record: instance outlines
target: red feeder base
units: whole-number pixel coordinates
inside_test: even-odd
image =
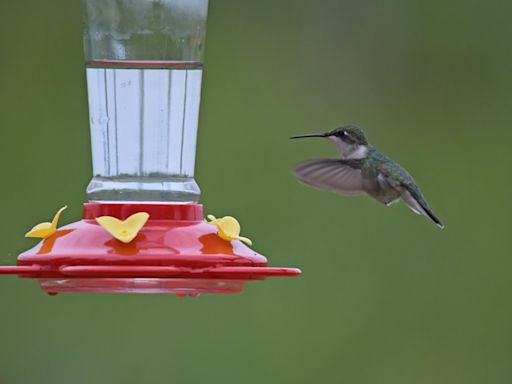
[[[65,292],[155,293],[171,293],[180,296],[188,295],[195,296],[205,293],[242,293],[246,281],[264,279],[270,276],[294,276],[301,273],[299,269],[267,267],[267,261],[265,257],[253,251],[240,241],[225,241],[217,235],[217,227],[205,222],[201,204],[105,203],[85,203],[82,220],[65,226],[30,250],[20,254],[16,267],[0,267],[0,274],[16,274],[22,277],[39,279],[42,289],[50,294]],[[147,212],[151,216],[134,240],[126,244],[115,239],[93,219],[102,216],[112,216],[122,220],[137,212]]]

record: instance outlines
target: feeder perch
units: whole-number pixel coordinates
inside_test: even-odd
[[[85,52],[93,167],[93,177],[87,188],[88,202],[84,203],[82,220],[60,227],[57,222],[65,216],[64,207],[57,212],[52,221],[36,225],[25,236],[43,239],[35,247],[18,256],[17,265],[0,267],[0,274],[12,275],[39,280],[42,289],[52,295],[62,292],[161,293],[196,296],[205,293],[240,293],[247,282],[273,276],[296,276],[301,270],[294,268],[268,267],[266,258],[250,249],[251,240],[241,235],[241,226],[234,217],[209,218],[206,222],[202,206],[199,202],[200,190],[194,178],[194,169],[200,98],[203,54],[208,0],[152,0],[135,2],[131,0],[83,0]]]

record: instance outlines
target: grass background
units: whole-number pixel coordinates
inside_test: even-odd
[[[203,191],[202,202],[209,213],[235,215],[242,222],[244,234],[255,240],[255,249],[269,257],[270,265],[299,266],[305,271],[301,278],[269,280],[250,284],[243,295],[178,299],[166,296],[80,295],[45,296],[35,282],[9,277],[0,278],[0,382],[5,383],[138,383],[142,382],[209,383],[416,383],[507,383],[512,381],[510,211],[510,168],[512,57],[510,46],[512,4],[498,1],[342,0],[222,1],[210,4],[196,177]],[[60,205],[69,204],[61,223],[79,219],[91,168],[79,1],[60,0],[46,1],[25,0],[0,2],[0,146],[2,219],[0,223],[0,263],[15,264],[16,255],[35,244],[22,236],[33,224],[48,218]],[[364,128],[373,144],[409,169],[447,228],[443,231],[399,205],[388,209],[367,198],[344,198],[302,187],[287,171],[296,162],[306,158],[335,156],[333,147],[321,141],[289,142],[290,135],[331,129],[345,123],[355,123]]]

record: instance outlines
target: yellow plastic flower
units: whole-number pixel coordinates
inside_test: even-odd
[[[45,222],[35,225],[30,231],[25,234],[25,237],[40,238],[46,239],[54,234],[57,230],[57,226],[61,213],[68,207],[65,206],[58,210],[58,211],[55,215],[51,223],[49,222]]]
[[[245,237],[240,236],[240,232],[241,228],[239,222],[233,217],[227,216],[217,219],[212,215],[208,215],[207,218],[212,221],[209,222],[214,225],[218,228],[218,236],[227,241],[239,240],[245,243],[250,246],[252,245],[252,241]]]
[[[104,216],[96,218],[96,222],[116,239],[124,243],[129,243],[134,239],[145,224],[149,218],[149,214],[145,212],[139,212],[132,215],[123,221],[111,216]]]

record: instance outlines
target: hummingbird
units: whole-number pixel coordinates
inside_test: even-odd
[[[358,195],[365,194],[388,206],[402,199],[409,208],[417,214],[429,217],[440,229],[445,227],[432,211],[416,182],[408,172],[397,163],[369,144],[366,136],[362,129],[354,125],[345,125],[328,132],[294,136],[290,139],[309,138],[326,138],[334,143],[340,158],[336,159],[320,159],[303,161],[295,166],[292,172],[302,183],[323,191],[328,191],[346,195]]]

